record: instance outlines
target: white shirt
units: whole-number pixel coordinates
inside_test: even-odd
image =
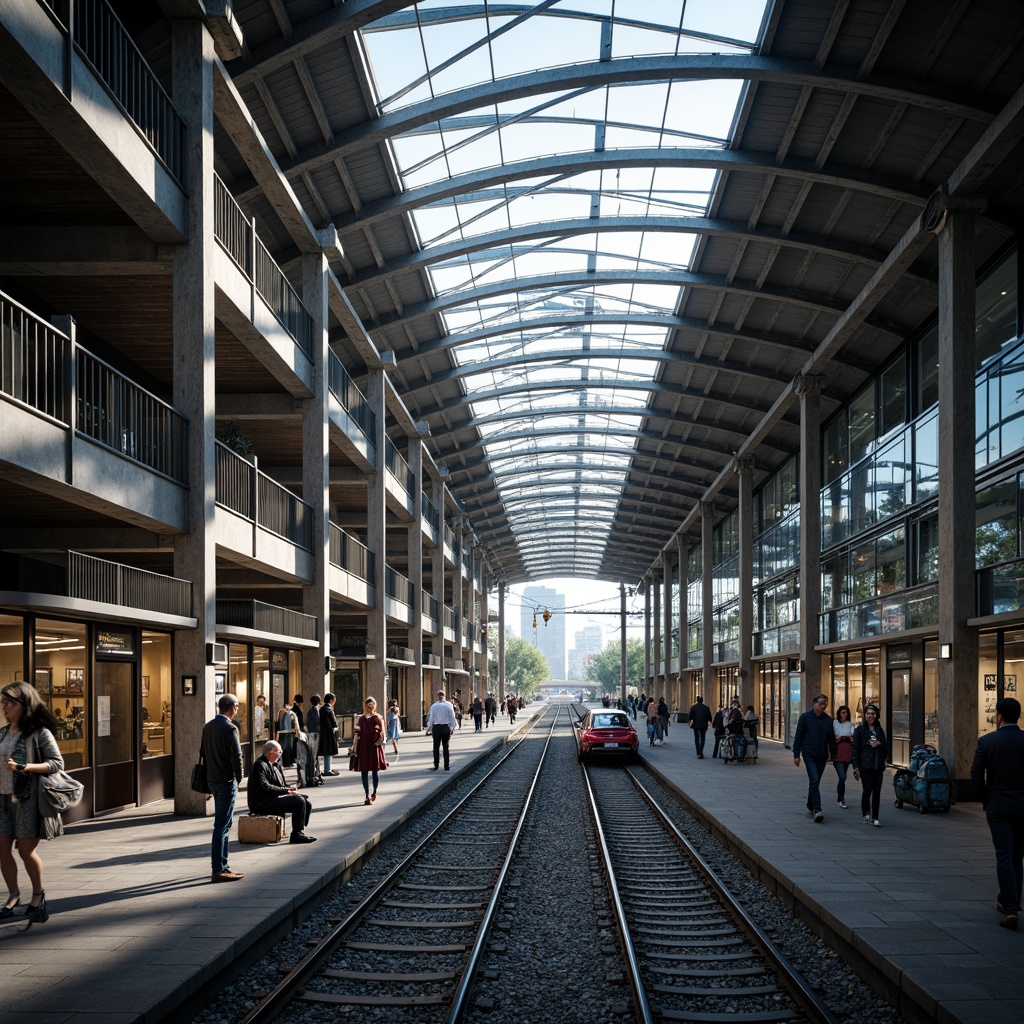
[[[430,730],[435,725],[447,725],[453,729],[457,726],[454,708],[450,702],[443,700],[438,700],[433,703],[429,709],[426,729]]]

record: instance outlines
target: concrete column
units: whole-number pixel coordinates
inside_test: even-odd
[[[661,607],[661,589],[658,568],[652,568],[650,588],[653,592],[653,660],[651,680],[652,692],[659,692],[661,676],[662,654],[662,645],[661,628],[662,624]]]
[[[620,582],[620,696],[625,708],[627,692],[627,656],[626,605],[626,591],[624,583]]]
[[[474,638],[479,629],[479,618],[476,607],[476,591],[477,551],[470,536],[469,541],[470,545],[469,549],[470,559],[467,587],[468,596],[466,609],[467,613],[467,621],[473,625],[473,634],[470,638],[468,666],[470,691],[476,694],[478,687],[477,659]],[[483,691],[484,685],[479,688]]]
[[[671,708],[673,704],[671,689],[671,656],[672,614],[672,579],[671,558],[667,553],[662,555],[664,587],[663,609],[664,627],[664,690],[667,702]]]
[[[701,502],[702,573],[702,632],[703,636],[702,651],[703,693],[712,708],[717,709],[717,703],[721,698],[714,676],[712,667],[714,659],[713,626],[713,544],[714,510],[713,503]]]
[[[302,300],[313,321],[313,396],[302,401],[303,458],[302,463],[302,497],[312,510],[313,579],[302,590],[304,612],[315,617],[319,625],[319,647],[301,652],[301,693],[322,695],[328,687],[326,662],[330,648],[329,531],[330,497],[328,417],[328,263],[324,253],[303,257]],[[322,232],[321,244],[327,246],[336,242],[336,235],[332,228]]]
[[[651,583],[649,578],[643,581],[642,586],[644,598],[644,680],[643,689],[645,693],[649,694],[651,689]]]
[[[366,382],[366,398],[374,417],[375,470],[367,479],[367,546],[374,554],[374,567],[373,578],[375,601],[367,616],[367,642],[374,659],[368,663],[364,697],[374,696],[379,708],[385,708],[387,695],[386,670],[387,635],[385,585],[386,544],[385,455],[385,373],[380,367],[368,370]]]
[[[456,660],[463,659],[463,628],[464,606],[463,549],[466,537],[463,517],[459,516],[453,524],[455,537],[454,568],[452,587],[453,608],[456,626],[455,631],[455,641],[453,647],[453,655]]]
[[[754,624],[753,607],[753,459],[741,458],[736,461],[739,480],[738,534],[739,546],[738,558],[739,580],[739,695],[744,708],[754,703],[754,682],[752,672],[752,655]]]
[[[190,775],[204,724],[216,713],[214,667],[206,665],[206,644],[216,640],[215,481],[215,345],[213,145],[214,125],[214,45],[202,21],[172,21],[172,75],[174,104],[187,126],[188,142],[185,152],[188,197],[188,242],[176,248],[173,260],[173,405],[187,420],[189,533],[174,538],[174,575],[191,581],[197,629],[178,631],[173,646],[174,699],[173,708],[175,743],[181,754],[175,758],[174,810],[176,814],[205,815],[209,807],[205,796],[190,790]],[[195,676],[195,696],[183,696],[181,677]]]
[[[407,633],[407,646],[412,650],[414,665],[409,671],[407,696],[404,706],[419,704],[424,698],[422,657],[423,639],[423,527],[424,521],[422,497],[423,471],[423,443],[418,437],[410,440],[407,460],[414,479],[414,515],[407,532],[408,575],[413,591],[413,622]]]
[[[801,708],[807,709],[812,698],[822,690],[821,658],[816,652],[819,636],[819,619],[821,611],[821,565],[820,494],[822,486],[820,376],[804,376],[797,387],[801,412],[801,432],[799,478],[800,496],[800,567],[799,575],[800,619],[800,647],[802,664]]]
[[[689,546],[684,542],[683,537],[677,537],[677,552],[679,568],[678,572],[680,596],[679,615],[679,647],[678,670],[680,685],[680,699],[689,706],[689,693],[685,690],[686,682],[688,638],[688,616],[687,607]]]
[[[498,629],[497,648],[498,666],[499,702],[505,698],[505,600],[507,584],[502,580],[498,586]]]
[[[975,613],[975,470],[973,445],[964,440],[975,436],[975,356],[974,343],[976,314],[974,248],[975,214],[970,210],[953,210],[938,238],[939,272],[938,349],[939,367],[939,556],[939,644],[952,644],[952,658],[938,660],[939,744],[963,796],[970,791],[969,774],[977,739],[978,705],[978,638],[967,622]]]
[[[439,620],[438,624],[439,634],[434,645],[434,653],[439,659],[440,668],[435,683],[431,688],[434,692],[439,688],[446,689],[444,678],[444,625],[445,591],[444,536],[445,523],[444,510],[444,482],[436,479],[432,484],[432,501],[439,514],[439,531],[438,542],[432,554],[432,591],[438,605]],[[433,701],[433,693],[427,693],[425,710]]]

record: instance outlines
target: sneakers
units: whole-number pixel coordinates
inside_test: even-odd
[[[871,824],[872,820],[869,815],[865,814],[864,816],[863,814],[863,822],[866,824]]]
[[[874,827],[880,827],[880,821],[877,819],[873,819],[871,823]]]
[[[815,812],[813,816],[816,823],[824,823],[824,815],[820,810]]]
[[[218,872],[211,873],[211,882],[228,882],[242,879],[245,875],[240,872],[234,872],[228,869]]]
[[[340,772],[335,770],[328,771],[324,771],[322,774],[327,777],[336,777],[340,775]]]
[[[838,803],[838,807],[842,809],[847,809],[848,805],[843,800],[839,800]]]
[[[305,844],[312,843],[317,841],[316,837],[309,836],[303,832],[296,832],[291,835],[289,839],[289,844]]]

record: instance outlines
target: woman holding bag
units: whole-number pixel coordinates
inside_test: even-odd
[[[388,767],[384,751],[386,729],[384,720],[376,711],[376,700],[372,697],[367,697],[364,703],[365,711],[355,723],[352,753],[350,760],[350,770],[360,772],[365,795],[364,804],[371,805],[376,799],[379,777],[379,772]],[[370,777],[372,773],[372,794],[370,788]]]
[[[34,687],[24,681],[15,681],[0,689],[0,705],[7,723],[0,731],[0,871],[9,891],[8,899],[0,910],[0,920],[13,917],[21,901],[18,880],[18,868],[12,852],[15,843],[32,885],[32,896],[24,912],[29,923],[44,923],[48,918],[42,875],[42,862],[36,850],[40,839],[51,839],[64,833],[60,815],[43,815],[39,813],[40,777],[63,770],[63,760],[53,734],[57,727],[56,719],[43,703]]]

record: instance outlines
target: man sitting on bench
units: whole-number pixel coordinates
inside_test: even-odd
[[[307,796],[297,793],[295,786],[288,786],[282,769],[278,763],[282,749],[280,744],[272,740],[264,744],[261,755],[254,763],[248,780],[247,793],[247,802],[250,811],[257,814],[283,816],[290,812],[292,816],[292,829],[289,842],[294,844],[311,843],[316,841],[315,837],[307,835],[304,830],[311,813],[311,805]]]

